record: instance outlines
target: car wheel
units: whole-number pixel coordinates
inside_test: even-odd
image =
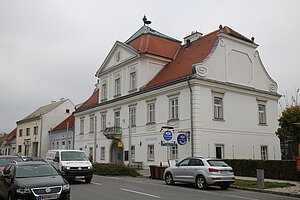
[[[85,181],[86,183],[90,183],[92,179],[93,178],[87,178],[86,176]]]
[[[222,184],[220,185],[221,189],[223,189],[224,190],[229,188],[230,186],[230,184]]]
[[[174,181],[171,173],[167,173],[165,177],[165,181],[167,185],[173,185],[174,183]]]
[[[204,176],[200,175],[198,177],[197,175],[196,182],[196,186],[200,189],[202,190],[207,188],[208,186],[208,185]]]

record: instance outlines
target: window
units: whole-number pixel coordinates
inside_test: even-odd
[[[220,97],[214,97],[214,119],[223,119],[223,99]]]
[[[30,128],[26,128],[26,136],[29,136],[30,134]]]
[[[131,146],[131,160],[134,161],[135,159],[135,146]]]
[[[268,158],[268,147],[266,146],[261,146],[261,159],[263,160],[267,160]]]
[[[104,131],[106,127],[106,113],[102,113],[101,116],[101,130]]]
[[[148,145],[148,152],[147,150],[148,154],[147,157],[148,157],[148,161],[154,161],[154,145]]]
[[[216,145],[216,150],[215,148],[216,154],[216,158],[221,159],[225,158],[224,157],[224,145]]]
[[[115,96],[119,96],[121,93],[121,82],[120,78],[116,78],[115,81]]]
[[[129,109],[129,113],[130,127],[135,126],[136,126],[136,107],[130,107]]]
[[[80,134],[84,134],[84,118],[80,118]]]
[[[35,126],[34,129],[34,135],[37,135],[38,133],[38,126]]]
[[[130,72],[130,90],[135,90],[137,87],[136,72],[132,72],[131,74]]]
[[[96,116],[92,115],[90,117],[90,129],[89,133],[94,133],[95,123],[95,117]]]
[[[18,153],[21,153],[22,151],[22,145],[18,145]]]
[[[52,149],[55,149],[55,144],[56,143],[52,142]]]
[[[70,109],[66,109],[66,113],[69,114],[70,113]]]
[[[114,126],[116,127],[120,127],[120,111],[115,111],[114,120]]]
[[[107,98],[107,84],[105,83],[106,84],[102,84],[101,97],[102,100],[106,100]]]
[[[191,159],[189,163],[189,166],[204,166],[204,162],[203,164],[202,160],[198,159]]]
[[[171,100],[170,98],[169,104],[170,108],[169,112],[170,114],[169,119],[179,119],[178,114],[178,98],[172,98]]]
[[[100,152],[100,158],[101,160],[105,160],[105,147],[101,147]]]
[[[147,116],[148,122],[155,122],[155,103],[149,103],[148,106],[147,112],[148,114],[148,118]]]
[[[170,147],[170,159],[173,159],[178,160],[178,146],[176,143],[175,146]]]
[[[259,120],[259,124],[266,124],[266,112],[265,105],[259,104],[258,104],[258,108]]]
[[[23,132],[22,134],[23,130],[24,129],[20,129],[19,132],[19,137],[23,137],[22,136]]]

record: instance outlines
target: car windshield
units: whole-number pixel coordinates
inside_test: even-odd
[[[3,167],[10,163],[12,161],[22,162],[23,160],[19,157],[3,157],[5,158],[0,158],[0,167]]]
[[[35,177],[50,176],[54,176],[58,175],[58,173],[52,165],[48,164],[43,164],[39,165],[33,164],[35,165],[21,165],[17,167],[16,174],[16,178],[26,178]]]
[[[221,160],[209,160],[206,162],[208,162],[210,166],[227,167],[229,166],[223,161]]]
[[[88,159],[84,152],[74,151],[63,151],[65,152],[61,152],[61,161],[88,161]]]

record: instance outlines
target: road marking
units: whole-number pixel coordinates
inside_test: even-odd
[[[101,186],[102,184],[94,182],[91,182],[91,184],[93,184]]]
[[[143,195],[153,197],[155,198],[159,198],[160,200],[161,197],[154,195],[149,194],[137,191],[127,189],[123,188],[120,188],[121,190],[129,192]]]

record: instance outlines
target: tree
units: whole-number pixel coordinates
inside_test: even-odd
[[[294,155],[297,156],[298,156],[298,141],[300,141],[300,106],[298,105],[294,105],[296,106],[291,106],[287,108],[282,112],[282,116],[278,119],[280,128],[279,127],[276,133],[276,134],[280,139],[284,141],[288,139],[289,139],[293,140],[295,145],[294,146]]]

